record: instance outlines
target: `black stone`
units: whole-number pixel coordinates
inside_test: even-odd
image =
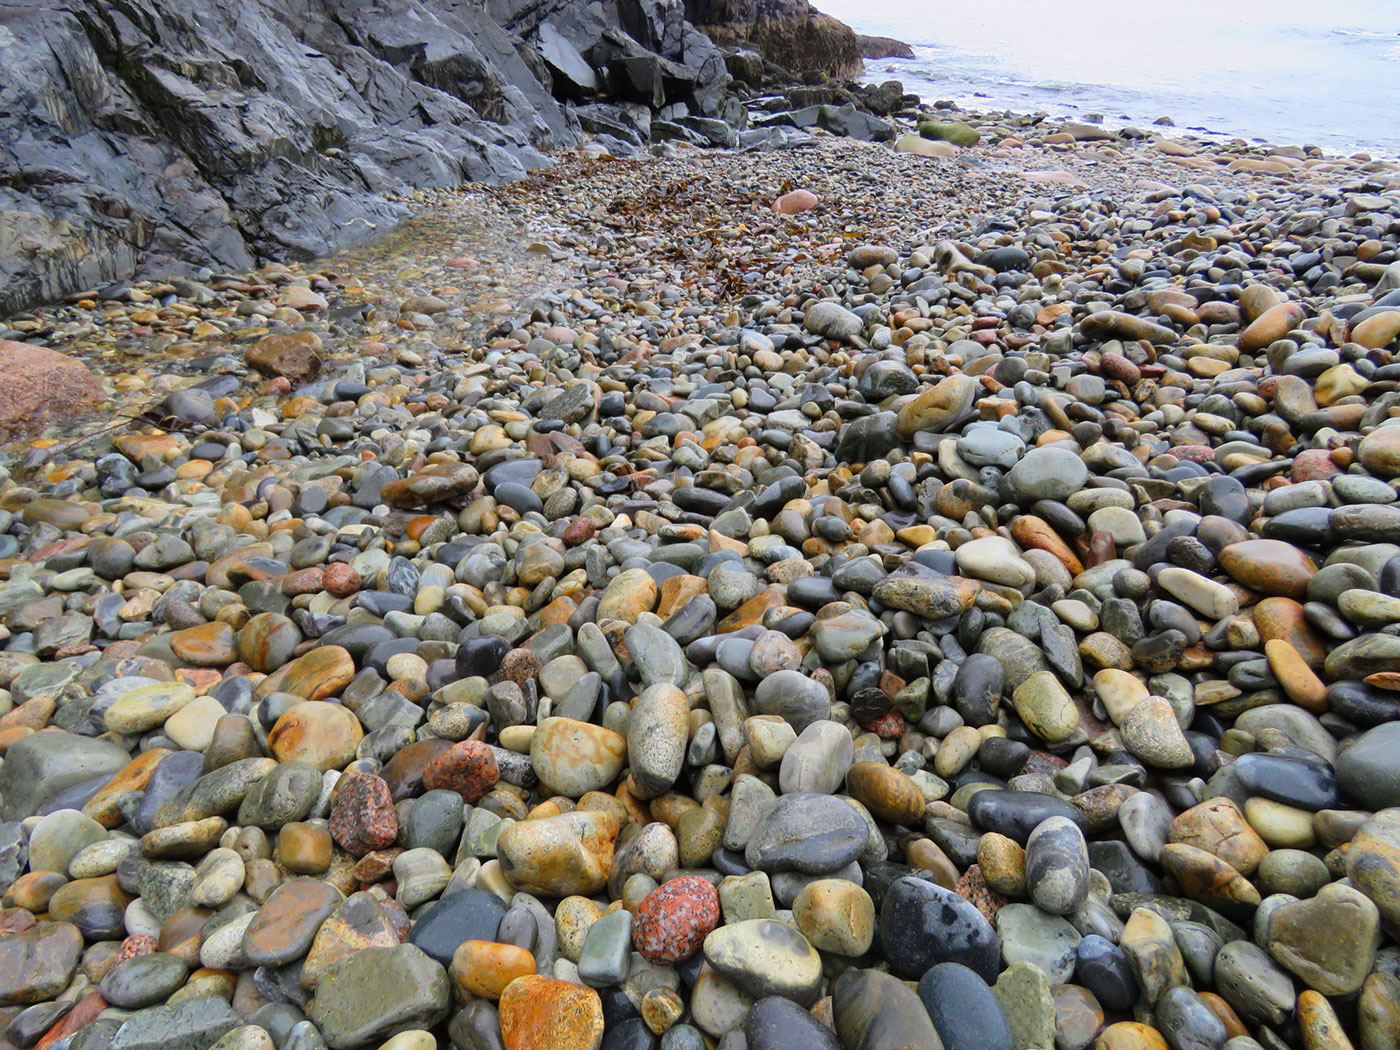
[[[944,1050],[1013,1050],[1012,1036],[1001,1008],[985,980],[966,966],[953,962],[944,962],[933,966],[920,978],[918,994],[942,1040]]]
[[[1085,818],[1078,808],[1068,801],[1046,793],[1008,790],[1004,791],[986,790],[977,792],[969,801],[967,811],[974,827],[1003,834],[1024,846],[1030,834],[1039,823],[1051,816],[1065,816],[1084,830],[1086,826]]]
[[[600,1050],[654,1050],[658,1046],[659,1040],[641,1017],[627,1018],[606,1031],[600,1046]]]
[[[841,1046],[834,1033],[809,1012],[790,1000],[775,996],[759,999],[751,1008],[745,1023],[744,1033],[750,1050],[841,1050]]]
[[[456,664],[458,676],[463,678],[476,676],[489,677],[497,671],[511,647],[506,639],[498,635],[470,638],[459,644],[456,656]]]
[[[467,940],[495,941],[501,921],[506,914],[506,904],[496,894],[483,890],[469,888],[450,895],[428,906],[418,915],[409,938],[411,943],[444,966],[450,965],[453,954],[461,943]]]
[[[1319,758],[1315,760],[1279,754],[1249,753],[1239,757],[1231,768],[1241,784],[1253,793],[1289,805],[1313,811],[1334,807],[1338,802],[1339,797],[1334,771]]]
[[[973,904],[952,891],[920,878],[907,877],[894,882],[881,904],[879,925],[881,944],[893,971],[908,980],[919,977],[932,966],[941,962],[956,962],[967,966],[988,983],[995,979],[1000,960],[1000,940],[996,933]]]
[[[1112,942],[1101,936],[1092,934],[1082,938],[1076,950],[1075,980],[1094,994],[1106,1011],[1128,1011],[1138,1000],[1138,986],[1125,953]]]
[[[1004,687],[1004,671],[1001,663],[993,656],[983,653],[975,653],[968,656],[959,667],[953,682],[953,700],[955,708],[967,724],[976,727],[996,723],[998,707]]]
[[[981,770],[1005,781],[1020,772],[1029,757],[1030,749],[1026,744],[1000,737],[987,737],[979,747],[977,761]]]

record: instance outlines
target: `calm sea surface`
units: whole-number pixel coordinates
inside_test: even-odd
[[[1101,113],[1107,125],[1146,124],[1167,115],[1182,129],[1203,130],[1280,144],[1315,144],[1330,152],[1366,151],[1378,156],[1400,157],[1400,0],[1065,0],[816,0],[816,6],[866,34],[895,36],[913,45],[917,58],[867,60],[868,80],[898,79],[929,102],[945,98],[972,109],[1038,112],[1071,119]]]

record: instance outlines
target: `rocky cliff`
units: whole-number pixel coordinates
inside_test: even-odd
[[[514,179],[547,163],[544,150],[576,143],[584,128],[642,141],[655,108],[671,119],[722,115],[728,77],[717,47],[684,20],[682,0],[0,0],[0,267],[0,314],[147,272],[178,273],[204,267],[238,269],[265,258],[311,258],[384,230],[407,213],[395,197],[417,188]]]
[[[717,43],[723,46],[749,45],[757,48],[769,62],[797,74],[816,71],[834,79],[857,78],[864,70],[861,47],[853,30],[835,19],[816,10],[805,0],[685,0],[685,16],[704,30]]]

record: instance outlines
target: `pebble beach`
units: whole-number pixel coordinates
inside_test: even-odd
[[[110,286],[0,321],[0,351],[53,348],[88,368],[79,408],[4,446],[0,490],[0,1050],[1400,1050],[1400,161],[946,109],[904,116],[896,146],[801,131],[768,153],[666,145],[633,160],[588,145],[520,183],[420,195],[414,218],[389,237],[322,262]]]

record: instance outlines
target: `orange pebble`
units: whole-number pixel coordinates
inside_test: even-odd
[[[534,957],[529,951],[514,945],[478,940],[467,940],[457,947],[452,959],[450,972],[460,991],[479,997],[497,1000],[514,979],[535,974],[536,968]]]

